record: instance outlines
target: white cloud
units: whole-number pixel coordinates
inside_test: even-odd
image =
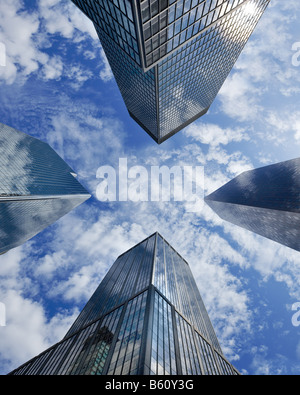
[[[79,33],[87,34],[97,41],[97,35],[94,27],[91,21],[86,17],[83,14],[74,4],[69,1],[61,0],[39,0],[39,12],[45,29],[50,35],[59,34],[65,38],[72,40],[81,41],[82,37]]]
[[[291,34],[294,25],[296,30],[295,10],[297,6],[295,1],[281,2],[276,0],[271,2],[254,33],[220,92],[218,97],[222,111],[230,117],[241,122],[261,122],[267,135],[268,124],[264,117],[267,108],[275,103],[284,103],[287,97],[293,98],[299,91],[300,76],[298,68],[292,65],[293,52],[291,48],[297,38]],[[283,120],[284,118],[280,104],[276,108]],[[292,110],[289,104],[287,109]]]
[[[111,81],[113,78],[113,74],[110,66],[108,62],[107,58],[103,49],[101,51],[101,58],[104,65],[104,68],[101,70],[100,75],[101,79],[105,82]]]
[[[9,290],[0,298],[6,307],[6,327],[0,328],[1,333],[0,340],[0,348],[1,370],[8,372],[21,364],[34,357],[52,345],[63,337],[74,320],[78,312],[58,314],[49,321],[46,317],[46,313],[40,304],[22,296],[20,293],[14,290]]]
[[[57,56],[54,56],[46,63],[43,69],[43,77],[47,80],[53,80],[51,79],[59,80],[61,77],[63,73],[63,67],[64,69],[63,63],[61,58]]]
[[[60,79],[63,75],[73,81],[73,86],[78,89],[85,81],[91,77],[92,70],[82,70],[80,66],[76,65],[63,64],[61,57],[57,54],[50,55],[48,49],[52,47],[54,35],[59,35],[73,43],[79,50],[82,41],[82,50],[85,54],[86,39],[93,47],[93,51],[89,50],[89,59],[99,58],[99,63],[102,68],[99,76],[107,81],[113,78],[92,22],[70,1],[60,0],[40,0],[38,9],[29,11],[25,9],[23,0],[3,0],[0,5],[0,41],[6,48],[6,67],[0,67],[0,79],[7,84],[12,84],[16,81],[23,82],[33,74],[39,74],[44,80]]]
[[[234,73],[228,77],[221,90],[219,94],[219,98],[221,102],[222,111],[231,117],[239,120],[240,121],[245,121],[253,119],[258,116],[261,111],[262,111],[262,107],[258,105],[259,90],[252,83],[250,77],[243,75],[239,73]]]
[[[300,111],[294,111],[284,110],[279,113],[276,111],[269,111],[266,115],[266,120],[273,130],[268,133],[268,138],[273,140],[277,145],[287,144],[287,141],[294,137],[296,143],[300,141]]]
[[[218,125],[205,123],[199,121],[192,124],[186,128],[184,132],[187,137],[192,137],[192,139],[197,141],[203,144],[209,144],[212,148],[220,145],[227,145],[233,142],[249,141],[249,136],[246,131],[242,129],[222,128]]]
[[[0,68],[0,79],[4,79],[9,84],[13,83],[19,74],[25,77],[38,70],[40,64],[44,64],[48,61],[48,56],[37,49],[34,43],[34,35],[38,32],[39,26],[39,21],[37,15],[34,13],[31,14],[25,11],[22,6],[23,4],[21,0],[3,0],[0,5],[0,18],[1,22],[0,27],[0,42],[4,43],[6,47],[6,67]]]
[[[71,67],[69,67],[65,74],[72,82],[71,85],[74,89],[78,89],[81,88],[84,83],[92,77],[92,72],[86,69],[82,68],[82,66],[73,64]]]
[[[272,358],[270,355],[270,350],[265,346],[261,346],[260,348],[256,348],[252,350],[254,355],[251,366],[254,372],[254,375],[261,376],[287,375],[287,359],[283,354],[278,354]],[[297,371],[297,367],[295,365],[295,371]]]

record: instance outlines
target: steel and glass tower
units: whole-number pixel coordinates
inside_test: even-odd
[[[19,246],[30,239],[73,209],[88,199],[90,196],[80,183],[76,180],[74,172],[49,145],[35,138],[0,123],[0,255],[12,249]]]
[[[17,375],[195,375],[239,375],[236,369],[225,359],[188,263],[157,233],[151,236],[119,257],[109,271],[62,341],[14,371],[10,374]]]
[[[295,250],[300,251],[300,158],[287,161],[245,172],[205,198],[207,204],[223,219]]]
[[[207,112],[268,5],[271,0],[92,0],[72,0],[93,22],[130,115],[157,143],[161,143]]]

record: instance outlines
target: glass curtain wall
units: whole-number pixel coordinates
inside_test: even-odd
[[[224,357],[188,264],[159,234],[157,232],[119,257],[114,264],[63,340],[59,343],[14,371],[11,375],[208,375],[239,374],[231,364]]]

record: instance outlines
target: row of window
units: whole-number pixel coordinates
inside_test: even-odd
[[[115,285],[114,282],[118,277],[126,261],[126,257],[120,257],[110,269],[97,289],[74,323],[71,328],[68,332],[66,336],[67,337],[74,333],[75,333],[90,322],[92,322],[102,315],[103,309],[106,301],[109,296],[109,292],[104,290],[111,288]]]
[[[174,316],[171,305],[161,296],[155,291],[154,311],[153,316],[152,334],[151,363],[150,374],[157,375],[217,375],[221,374],[226,375],[233,375],[237,374],[234,368],[217,352],[210,345],[179,313],[174,310]]]
[[[82,203],[87,199],[87,195],[82,197],[78,197],[75,196],[70,198],[57,198],[33,200],[11,201],[0,202],[0,217],[1,227],[0,250],[2,252],[7,251],[13,248],[18,247],[55,222],[63,216]]]
[[[186,318],[188,320],[195,325],[202,334],[213,342],[216,348],[221,350],[207,313],[205,309],[198,289],[188,264],[158,235],[155,266],[154,271],[154,284],[157,288]]]
[[[13,374],[18,375],[123,375],[138,374],[143,366],[142,342],[143,336],[143,331],[148,329],[145,325],[145,317],[148,292],[144,292],[90,325],[56,345],[28,363],[16,370]],[[180,373],[184,375],[215,375],[222,374],[231,375],[237,373],[229,363],[196,331],[192,327],[162,296],[155,291],[154,295],[153,318],[151,337],[150,374],[159,375],[176,375]]]
[[[190,55],[190,61],[183,62],[181,69],[181,72],[189,77],[180,78],[181,74],[177,73],[176,78],[172,77],[171,73],[168,74],[161,86],[161,95],[160,108],[162,112],[167,111],[169,106],[174,100],[174,92],[180,89],[182,93],[181,99],[184,100],[192,99],[198,101],[197,99],[202,97],[205,90],[210,91],[216,94],[221,85],[231,69],[233,60],[235,58],[239,55],[241,48],[244,44],[241,40],[241,43],[233,43],[224,50],[225,48],[216,46],[216,50],[214,53],[212,45],[206,46],[207,51],[203,51],[203,55],[202,62],[196,62],[192,61],[198,57]],[[212,102],[207,102],[203,104],[208,107]],[[249,35],[245,33],[245,41]],[[202,60],[200,56],[198,60]],[[222,67],[218,66],[222,63]],[[199,96],[199,88],[201,92]]]
[[[154,309],[153,317],[152,338],[151,367],[151,374],[158,375],[174,375],[178,374],[176,362],[175,344],[173,326],[171,307],[168,303],[155,292]]]
[[[186,44],[185,46],[173,53],[173,55],[167,58],[161,62],[160,67],[161,71],[166,71],[168,68],[177,63],[177,61],[182,59],[187,56],[191,53],[195,54],[195,50],[200,55],[202,51],[202,46],[212,40],[214,37],[219,36],[224,38],[234,31],[236,35],[240,35],[240,26],[235,24],[240,20],[236,16],[240,16],[239,12],[232,15],[234,16],[228,16],[219,21],[215,26],[210,28],[203,33],[199,36]],[[244,29],[251,29],[252,25],[250,26],[245,24]],[[243,25],[244,20],[243,22],[239,25]]]
[[[0,125],[0,194],[11,195],[54,195],[83,194],[87,193],[80,183],[70,174],[71,169],[50,146],[39,140],[1,124]]]
[[[202,371],[199,359],[197,354],[197,350],[194,338],[193,330],[189,324],[176,312],[176,322],[180,352],[182,373],[184,375],[202,375]]]
[[[194,4],[186,1],[180,0],[152,20],[144,24],[144,31],[145,47],[147,58],[147,66],[151,65],[160,58],[165,55],[165,52],[169,53],[188,40],[196,35],[211,24],[221,18],[243,2],[245,0],[225,0],[220,1],[214,0],[202,1],[200,5]],[[188,3],[189,6],[194,5],[194,8],[190,9],[185,5]],[[189,10],[185,13],[183,13],[184,10]],[[151,54],[152,50],[155,53]]]
[[[141,9],[142,19],[143,23],[147,22],[150,18],[154,17],[158,14],[165,10],[168,6],[168,0],[141,0]]]
[[[151,268],[151,248],[153,253],[153,239],[149,238],[144,242],[138,245],[133,249],[127,253],[119,257],[103,280],[94,294],[66,336],[79,330],[83,326],[95,320],[108,312],[148,286],[150,282]]]
[[[113,72],[124,100],[127,108],[153,135],[157,135],[157,123],[156,100],[155,70],[153,69],[145,73],[143,71],[138,65],[125,55],[125,60],[124,58],[124,54],[115,43],[115,42],[99,30],[98,33]]]
[[[121,328],[118,334],[118,341],[115,347],[110,364],[108,372],[108,375],[120,375],[137,374],[139,363],[141,343],[146,305],[147,297],[147,292],[145,292],[129,302],[127,308],[126,313],[123,319]]]
[[[120,318],[122,308],[114,311],[99,321],[95,322],[76,334],[59,343],[15,371],[11,374],[18,375],[61,375],[84,374],[101,374],[110,348],[112,344],[112,340]]]
[[[76,356],[67,371],[66,375],[102,375],[104,368],[114,337],[123,308],[119,308],[102,319],[96,328],[83,342],[82,338],[82,346],[76,350]],[[71,353],[74,353],[74,349]]]
[[[139,52],[136,35],[135,26],[133,20],[132,8],[130,0],[123,1],[115,0],[74,0],[75,4],[83,10],[96,25],[100,28],[110,37],[133,59],[140,65]]]
[[[241,8],[229,17],[226,17],[203,35],[192,41],[162,62],[159,68],[159,86],[161,130],[166,134],[179,127],[202,110],[210,106],[252,32],[261,14],[254,15],[250,24],[247,16]],[[266,1],[260,1],[259,6],[263,9],[266,5]]]

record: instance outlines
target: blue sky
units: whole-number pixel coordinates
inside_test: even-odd
[[[78,174],[78,179],[94,197],[24,245],[0,257],[0,302],[6,303],[7,327],[0,327],[0,374],[5,374],[61,339],[65,334],[118,255],[158,230],[190,264],[226,356],[242,373],[251,375],[296,374],[300,372],[300,329],[292,325],[292,305],[300,301],[299,280],[300,276],[299,253],[222,221],[206,205],[199,213],[188,213],[183,203],[126,202],[100,203],[94,195],[98,184],[96,173],[100,166],[110,165],[117,169],[120,158],[127,158],[129,166],[170,166],[181,164],[205,167],[205,193],[209,194],[243,171],[273,163],[298,157],[300,145],[300,68],[295,43],[299,42],[299,0],[273,0],[207,115],[159,146],[129,117],[92,25],[84,15],[68,0],[2,0],[0,6],[0,41],[6,47],[6,67],[0,67],[0,121],[49,143]]]

